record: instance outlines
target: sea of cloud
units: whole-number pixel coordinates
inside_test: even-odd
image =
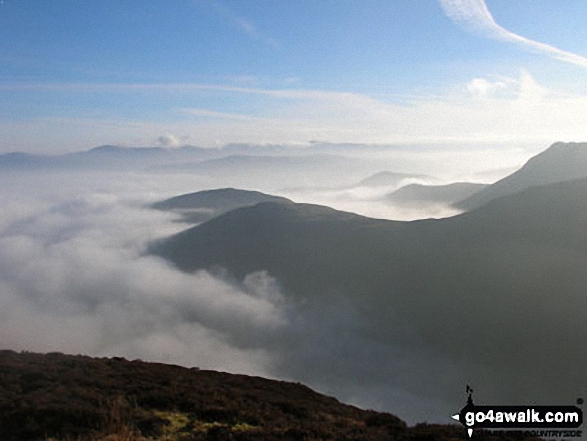
[[[68,174],[47,174],[43,176],[36,174],[3,176],[2,195],[3,210],[0,226],[0,346],[19,350],[52,351],[98,355],[115,355],[248,373],[265,374],[270,355],[265,349],[255,344],[256,336],[283,326],[285,318],[281,306],[282,298],[271,280],[262,274],[252,276],[240,284],[203,272],[192,274],[181,273],[161,259],[145,254],[145,246],[150,241],[178,231],[184,226],[175,222],[170,215],[143,207],[149,195],[132,194],[133,180],[112,176],[94,176],[94,183]],[[114,189],[121,184],[128,192],[120,196]],[[98,181],[102,189],[94,189]],[[112,180],[106,185],[102,179]]]
[[[397,356],[403,349],[370,337],[353,309],[343,304],[327,304],[301,312],[292,307],[280,291],[278,282],[265,272],[254,273],[239,281],[221,273],[197,272],[193,274],[183,273],[161,258],[146,254],[146,247],[150,242],[187,228],[175,215],[147,208],[149,203],[169,195],[198,189],[203,183],[194,178],[137,173],[9,172],[0,177],[0,201],[3,207],[0,216],[0,347],[26,351],[77,353],[99,356],[117,356],[302,381],[348,402],[380,409],[401,409],[400,415],[414,419],[438,418],[439,405],[432,400],[413,395],[400,372],[427,365],[419,359]]]
[[[443,399],[442,394],[461,386],[462,376],[455,362],[413,341],[406,347],[408,328],[399,340],[381,339],[353,307],[334,298],[301,310],[291,304],[280,290],[279,281],[263,270],[238,281],[221,272],[183,273],[161,258],[146,254],[148,243],[188,228],[175,214],[149,209],[148,204],[177,194],[223,186],[221,181],[190,174],[127,172],[56,171],[12,172],[0,175],[0,319],[0,348],[43,352],[56,351],[97,356],[117,356],[300,381],[349,403],[393,412],[411,422],[428,420],[442,422],[455,401]],[[433,209],[424,207],[404,213],[382,201],[381,196],[394,188],[336,187],[337,177],[333,177],[333,187],[280,192],[299,202],[314,202],[382,218],[409,219],[434,216]],[[469,169],[465,173],[480,176],[478,170]],[[438,217],[452,214],[443,208]],[[264,190],[251,181],[251,189]],[[401,153],[393,162],[401,165]],[[498,161],[493,166],[505,165]]]

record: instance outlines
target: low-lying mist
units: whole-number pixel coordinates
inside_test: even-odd
[[[256,341],[258,336],[284,324],[285,319],[280,308],[282,300],[277,289],[262,275],[252,276],[239,285],[204,272],[191,275],[181,273],[162,260],[143,253],[145,244],[150,240],[178,230],[168,215],[145,209],[135,202],[123,201],[114,195],[101,192],[87,194],[38,208],[19,201],[11,218],[3,220],[0,238],[0,280],[2,296],[0,346],[9,348],[42,351],[57,351],[98,355],[118,355],[248,373],[267,374],[266,365],[271,356]]]

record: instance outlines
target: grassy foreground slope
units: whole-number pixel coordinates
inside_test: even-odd
[[[362,410],[318,393],[300,384],[170,365],[127,360],[120,358],[93,358],[79,355],[20,353],[4,349],[0,354],[0,437],[3,441],[59,439],[138,440],[371,440],[466,439],[466,433],[460,426],[418,425],[411,428],[391,414]]]

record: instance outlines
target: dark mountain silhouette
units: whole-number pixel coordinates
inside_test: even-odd
[[[364,410],[341,403],[335,399],[318,393],[300,384],[157,363],[148,363],[138,360],[130,361],[120,358],[93,358],[79,355],[19,353],[3,349],[0,354],[0,436],[3,441],[27,441],[55,437],[59,439],[132,440],[196,440],[370,440],[467,439],[463,427],[420,424],[410,428],[398,418],[390,414]]]
[[[286,296],[302,309],[318,303],[348,301],[361,313],[378,339],[391,342],[401,341],[406,329],[412,329],[426,349],[449,355],[462,366],[481,366],[499,373],[499,378],[487,375],[477,378],[477,385],[491,391],[499,401],[524,399],[519,391],[532,390],[537,399],[562,401],[587,386],[587,372],[573,367],[587,364],[587,336],[583,330],[587,317],[587,271],[587,179],[530,188],[516,194],[496,199],[479,208],[451,218],[401,222],[372,219],[315,205],[263,203],[235,210],[153,245],[151,251],[170,260],[184,271],[218,267],[226,268],[239,279],[254,271],[266,270],[279,281]],[[508,366],[505,371],[490,366]]]
[[[517,171],[475,194],[456,203],[455,207],[468,210],[478,207],[495,198],[515,193],[530,187],[576,179],[587,178],[587,143],[567,143],[557,142],[541,153],[531,158],[522,168]]]
[[[401,173],[389,171],[381,171],[363,179],[356,185],[359,186],[378,187],[383,186],[394,186],[400,184],[402,180],[409,179],[421,179],[423,180],[431,178],[428,176],[419,174],[415,174]]]
[[[404,186],[385,196],[385,199],[395,204],[404,205],[409,205],[425,203],[436,203],[451,204],[464,199],[474,194],[487,187],[487,185],[483,184],[463,182],[459,182],[443,185],[434,185],[412,184]]]
[[[254,205],[263,202],[292,202],[285,198],[254,191],[230,188],[218,189],[201,191],[177,196],[152,204],[151,207],[160,210],[180,212],[185,221],[196,223],[203,222],[228,211],[241,207]]]

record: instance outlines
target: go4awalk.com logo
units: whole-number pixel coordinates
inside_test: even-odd
[[[581,437],[581,431],[576,429],[580,427],[583,421],[582,409],[576,406],[516,406],[474,405],[472,397],[472,389],[467,385],[467,392],[468,396],[467,403],[458,414],[453,415],[452,418],[458,421],[466,427],[470,438],[473,433],[474,429],[499,430],[517,430],[524,431],[528,436],[547,437]],[[583,405],[583,399],[577,399],[577,406]]]

